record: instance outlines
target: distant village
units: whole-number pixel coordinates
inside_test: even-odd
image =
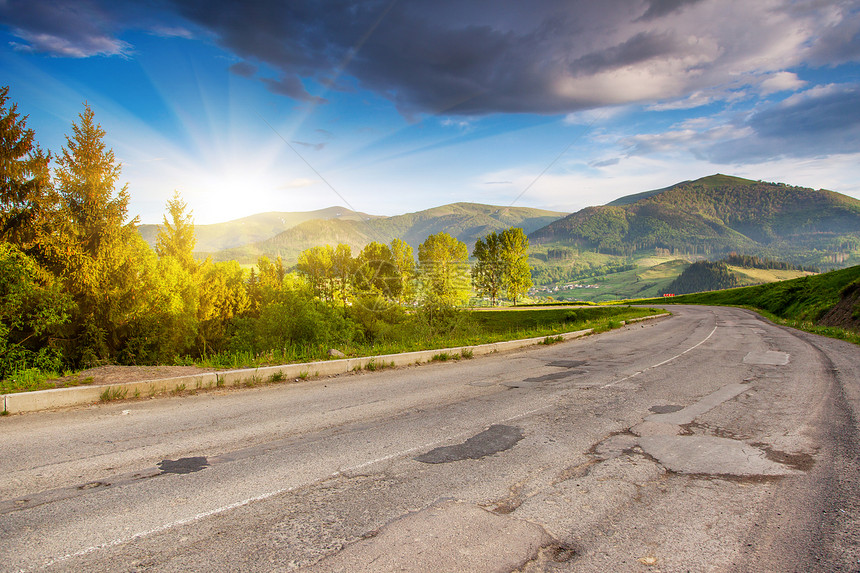
[[[546,293],[558,293],[556,292],[571,290],[579,288],[592,289],[596,289],[600,286],[593,284],[587,285],[576,283],[570,283],[572,284],[547,285],[538,287],[534,287],[529,290],[529,295],[538,295]]]

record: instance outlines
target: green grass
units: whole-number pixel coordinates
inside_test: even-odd
[[[120,388],[108,386],[104,390],[100,395],[100,402],[109,402],[111,401],[125,399],[127,395],[128,389],[126,388]]]
[[[660,290],[668,286],[690,263],[686,260],[669,257],[648,256],[636,260],[637,269],[603,274],[599,276],[572,281],[565,281],[565,285],[571,282],[586,285],[591,285],[597,288],[575,288],[551,293],[552,297],[578,300],[591,303],[615,301],[632,298],[642,298],[656,296]]]
[[[734,266],[728,266],[729,270],[737,277],[741,286],[754,285],[783,281],[811,275],[811,273],[805,271],[791,270],[768,269],[746,268]]]
[[[6,394],[56,388],[56,383],[48,381],[52,378],[58,378],[59,374],[52,372],[44,372],[36,368],[28,368],[28,369],[16,371],[11,377],[0,381],[0,394]]]
[[[516,339],[531,338],[556,339],[560,334],[590,328],[598,332],[620,326],[622,321],[659,313],[660,310],[615,306],[593,306],[575,309],[553,307],[493,309],[461,311],[451,329],[446,333],[434,333],[404,329],[396,339],[380,339],[369,343],[344,345],[341,349],[347,356],[375,356],[422,350],[460,347],[465,349],[457,353],[444,352],[434,356],[432,360],[458,360],[462,358],[472,358],[473,354],[467,347]],[[198,362],[199,367],[237,369],[272,365],[328,360],[328,346],[300,346],[260,353],[244,352],[227,352],[211,355]],[[0,381],[0,393],[7,393],[57,387],[54,383],[46,383],[47,376],[28,373],[27,376]],[[235,386],[256,386],[264,383],[263,378],[253,377],[243,381],[236,380]],[[103,394],[102,401],[108,401],[126,397],[114,394],[118,391],[109,387]],[[368,370],[388,368],[393,365],[372,360],[364,367]],[[265,384],[283,380],[282,372],[267,377]],[[215,388],[225,387],[224,377],[217,376]],[[91,383],[90,378],[79,383]]]
[[[779,323],[816,333],[860,343],[860,333],[839,328],[822,326],[815,324],[823,315],[840,301],[842,291],[851,284],[860,281],[860,265],[848,268],[780,282],[704,293],[700,293],[678,296],[671,299],[653,299],[639,301],[645,304],[697,304],[745,307],[756,311]]]

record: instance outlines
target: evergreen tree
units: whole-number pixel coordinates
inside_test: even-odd
[[[43,246],[43,241],[51,233],[51,221],[57,206],[57,196],[50,183],[49,165],[50,154],[43,152],[36,142],[34,131],[26,127],[27,117],[18,113],[16,103],[7,106],[9,86],[0,88],[0,240],[14,244],[31,254]]]
[[[163,218],[163,224],[159,227],[156,244],[156,252],[160,258],[169,256],[174,258],[188,271],[192,273],[198,268],[193,255],[196,239],[192,213],[186,211],[187,205],[181,198],[179,191],[175,191],[173,196],[166,204],[167,212]]]
[[[116,186],[122,168],[104,142],[105,131],[95,122],[93,110],[87,104],[78,123],[72,123],[72,136],[67,136],[67,145],[61,151],[55,176],[60,205],[55,247],[58,258],[52,262],[75,300],[77,307],[69,336],[73,361],[86,366],[110,359],[121,345],[124,329],[136,313],[143,312],[135,301],[134,291],[139,281],[141,267],[136,264],[142,248],[136,229],[137,218],[127,222],[129,196],[127,185],[117,190]]]

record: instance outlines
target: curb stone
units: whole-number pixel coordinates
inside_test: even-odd
[[[99,403],[106,392],[116,399],[146,397],[188,390],[197,390],[239,386],[246,383],[261,383],[277,379],[284,380],[342,374],[366,368],[370,363],[388,366],[403,366],[430,362],[434,356],[442,353],[455,354],[470,351],[475,355],[484,355],[527,347],[543,343],[547,336],[477,345],[383,355],[341,359],[213,372],[153,380],[130,382],[110,385],[80,386],[0,395],[4,412],[12,414]],[[566,341],[592,334],[592,328],[559,334]],[[670,312],[621,322],[623,325],[670,316]]]

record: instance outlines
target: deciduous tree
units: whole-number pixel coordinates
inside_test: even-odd
[[[434,235],[430,235],[419,247],[419,276],[422,292],[425,302],[431,301],[438,304],[454,306],[465,304],[469,299],[471,292],[471,287],[469,275],[468,252],[467,245],[443,231]]]
[[[501,252],[502,247],[500,237],[495,231],[477,240],[472,255],[478,260],[472,269],[473,283],[476,289],[481,295],[489,297],[491,306],[495,306],[503,287],[505,274],[502,261]]]
[[[520,298],[524,296],[532,286],[531,273],[527,260],[529,244],[527,237],[522,228],[511,228],[502,232],[500,236],[502,265],[504,270],[504,283],[508,298],[515,304]]]

